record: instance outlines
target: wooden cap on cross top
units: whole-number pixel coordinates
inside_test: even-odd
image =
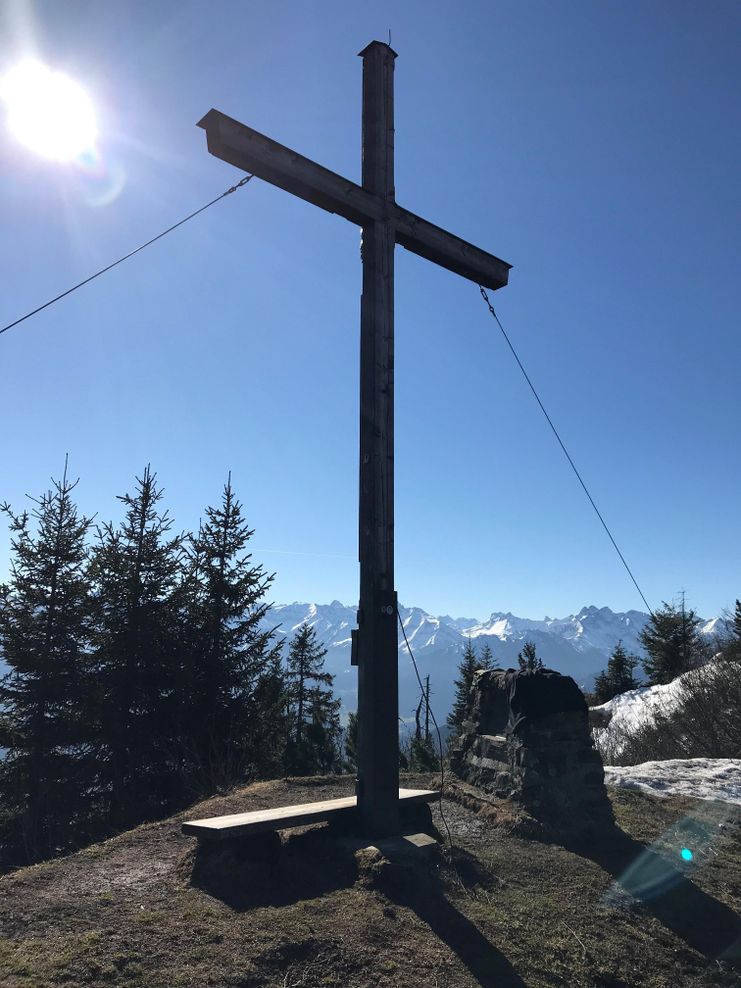
[[[395,59],[399,55],[391,48],[389,44],[375,40],[368,44],[365,48],[358,53],[359,57],[364,57],[377,47],[384,49],[390,53]]]

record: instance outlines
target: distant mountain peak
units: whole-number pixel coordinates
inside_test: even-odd
[[[608,607],[590,604],[563,618],[532,619],[519,617],[510,612],[493,611],[486,620],[433,615],[418,607],[399,606],[405,631],[422,675],[430,674],[434,709],[438,719],[444,720],[452,705],[453,686],[462,652],[469,639],[479,655],[485,644],[491,648],[495,663],[504,667],[515,666],[525,640],[532,640],[546,665],[571,676],[582,686],[591,687],[595,675],[604,669],[617,642],[621,639],[627,651],[642,655],[639,635],[649,616],[639,611],[615,612]],[[326,670],[335,677],[334,688],[346,711],[356,709],[357,670],[350,665],[351,630],[357,626],[357,608],[334,600],[328,604],[294,602],[274,606],[265,618],[265,628],[278,626],[278,633],[287,642],[305,621],[316,629],[318,638],[327,649]],[[405,718],[412,716],[419,699],[419,687],[402,637],[399,643],[399,661],[400,715]],[[707,635],[718,628],[716,618],[704,623],[703,629]]]

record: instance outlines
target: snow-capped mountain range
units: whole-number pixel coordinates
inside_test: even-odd
[[[433,616],[420,608],[399,606],[404,628],[422,677],[430,675],[433,707],[439,722],[443,723],[452,705],[455,679],[460,656],[469,637],[478,652],[488,642],[496,665],[507,667],[517,665],[517,655],[526,640],[531,640],[547,666],[574,677],[580,685],[591,687],[595,675],[603,669],[614,646],[620,639],[628,651],[643,655],[638,637],[649,616],[639,611],[613,612],[610,608],[590,606],[564,618],[526,619],[508,613],[494,612],[486,621],[463,617]],[[307,622],[315,628],[318,640],[328,649],[324,667],[335,676],[335,690],[342,699],[345,711],[356,708],[356,670],[350,666],[351,629],[357,626],[356,609],[335,600],[326,605],[301,603],[275,605],[268,614],[268,623],[278,629],[278,634],[289,640],[302,623]],[[399,649],[400,714],[405,718],[411,717],[419,699],[419,689],[403,638],[400,634]],[[705,623],[703,631],[710,636],[717,628],[717,618]]]

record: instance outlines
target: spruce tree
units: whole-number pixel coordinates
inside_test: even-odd
[[[635,674],[635,670],[639,663],[638,657],[631,653],[626,652],[620,639],[608,661],[608,670],[617,694],[626,692],[637,688],[640,684]]]
[[[305,744],[311,755],[310,772],[324,774],[341,771],[341,745],[342,733],[340,719],[341,701],[333,696],[332,690],[326,690],[317,684],[308,691],[308,708],[310,716],[305,728]]]
[[[137,480],[135,493],[119,496],[126,509],[124,521],[117,527],[110,523],[99,526],[89,568],[95,589],[94,630],[96,672],[100,688],[99,733],[102,788],[108,798],[110,824],[120,828],[168,808],[173,798],[173,752],[177,745],[177,688],[181,659],[177,645],[177,616],[183,552],[183,536],[170,536],[172,521],[159,507],[163,494],[149,465]]]
[[[425,680],[425,686],[415,713],[415,733],[411,741],[409,763],[409,770],[423,772],[432,771],[439,766],[439,760],[433,744],[430,732],[430,679],[429,674]],[[424,731],[422,727],[422,715],[424,711]]]
[[[639,685],[634,673],[639,660],[635,655],[628,654],[619,640],[608,660],[607,668],[597,676],[595,681],[594,700],[595,704],[602,704],[627,691],[634,689]]]
[[[314,628],[305,622],[291,640],[287,661],[287,672],[289,703],[289,734],[286,755],[287,770],[293,774],[304,775],[333,771],[338,765],[338,744],[341,734],[339,715],[340,701],[333,698],[331,687],[334,677],[324,671],[324,660],[327,650],[317,642]]]
[[[679,605],[663,603],[661,607],[652,615],[640,634],[639,639],[647,654],[643,662],[649,685],[666,684],[682,673],[701,664],[707,657],[707,647],[700,630],[701,620],[692,609],[687,611],[683,594]]]
[[[485,670],[493,668],[494,660],[492,650],[489,644],[485,643],[482,649],[478,665],[478,668]]]
[[[440,767],[439,753],[436,751],[431,737],[415,736],[411,739],[410,750],[410,754],[408,766],[409,771],[416,772],[429,772],[438,771]]]
[[[455,692],[453,707],[447,718],[447,724],[451,730],[451,736],[460,734],[467,713],[471,689],[475,673],[479,667],[476,651],[470,638],[468,637],[458,669],[458,677],[454,682]]]
[[[191,541],[191,585],[189,596],[186,648],[190,653],[191,689],[189,759],[194,777],[204,792],[212,792],[243,780],[271,774],[280,758],[284,734],[283,715],[286,700],[282,692],[283,676],[273,632],[262,625],[270,607],[264,598],[273,578],[253,562],[247,546],[254,532],[244,520],[241,504],[234,494],[229,474],[219,506],[206,508],[206,521]]]
[[[202,527],[199,520],[198,537],[188,534],[183,541],[183,556],[175,616],[177,644],[179,659],[178,683],[173,695],[172,707],[176,742],[173,763],[179,787],[191,797],[204,794],[202,779],[194,786],[193,770],[196,763],[193,719],[199,682],[199,667],[202,660],[202,639],[198,626],[202,616],[203,593],[202,554],[199,548]]]
[[[84,697],[88,694],[89,596],[85,573],[87,535],[92,520],[79,514],[71,495],[77,483],[68,479],[66,461],[63,477],[35,502],[32,511],[15,515],[8,504],[1,505],[11,528],[11,570],[9,582],[0,589],[0,652],[10,671],[0,680],[1,746],[7,750],[0,771],[0,800],[4,833],[0,836],[8,859],[34,861],[72,845],[87,826],[84,799],[92,768]]]
[[[723,628],[712,647],[712,652],[718,652],[724,661],[741,662],[741,600],[736,599],[735,608],[732,613],[724,612]]]
[[[253,774],[262,778],[275,778],[283,774],[284,767],[289,696],[285,671],[278,646],[269,649],[267,661],[258,674],[251,700],[251,730],[255,747],[251,759]],[[335,744],[340,738],[332,734],[331,743]],[[335,704],[338,712],[340,704],[339,699]],[[336,727],[339,732],[339,720]]]
[[[741,600],[737,599],[735,603],[735,609],[731,624],[730,633],[730,638],[724,650],[724,654],[729,658],[737,661],[741,659]]]
[[[520,671],[535,672],[543,668],[543,661],[537,656],[535,644],[531,641],[527,640],[522,650],[518,655],[518,663]]]
[[[348,771],[356,771],[357,767],[358,718],[357,712],[351,711],[348,715],[348,720],[344,735],[345,751],[345,763]]]

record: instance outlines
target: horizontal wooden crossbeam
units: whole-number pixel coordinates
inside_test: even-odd
[[[393,201],[384,199],[212,108],[197,125],[206,131],[208,150],[217,157],[328,211],[342,216],[361,227],[374,221],[387,221],[393,224],[396,242],[407,249],[493,291],[506,285],[511,265],[442,229],[401,207]]]
[[[318,823],[356,814],[357,802],[355,795],[331,800],[261,810],[184,822],[181,827],[183,834],[195,836],[202,840],[223,840],[234,837],[242,837]],[[439,799],[438,791],[399,789],[399,800],[401,804],[428,803]]]

